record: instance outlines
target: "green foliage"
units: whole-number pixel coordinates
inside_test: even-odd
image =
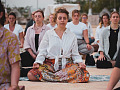
[[[88,13],[88,10],[90,6],[92,9],[93,14],[96,13],[94,14],[99,13],[103,10],[101,9],[107,8],[111,13],[113,10],[113,8],[116,8],[117,11],[119,11],[120,5],[120,0],[57,0],[53,0],[56,1],[57,5],[59,3],[63,4],[61,3],[69,3],[80,4],[81,10],[80,12],[83,13],[83,12]],[[91,1],[91,3],[89,2]]]

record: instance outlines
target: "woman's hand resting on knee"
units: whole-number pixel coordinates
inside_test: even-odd
[[[100,57],[99,55],[98,60],[102,61],[106,59],[105,58],[103,52],[100,52]]]
[[[80,69],[86,69],[86,65],[85,64],[81,62],[82,63],[78,63]]]
[[[40,65],[38,63],[34,63],[33,65],[33,69],[39,68]]]

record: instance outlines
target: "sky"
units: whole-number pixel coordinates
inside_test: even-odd
[[[56,2],[53,0],[2,0],[0,1],[6,2],[6,7],[8,5],[10,7],[22,7],[31,6],[31,8],[32,10],[37,9],[37,5],[39,9],[40,7],[41,9],[47,7],[47,5],[52,5]],[[38,2],[38,3],[37,4],[37,2]]]

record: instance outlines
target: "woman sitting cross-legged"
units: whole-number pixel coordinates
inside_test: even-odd
[[[65,9],[60,9],[56,12],[55,17],[55,19],[57,23],[57,28],[47,31],[43,37],[43,38],[41,42],[39,49],[39,53],[37,56],[35,61],[33,65],[33,69],[28,72],[28,76],[29,80],[34,80],[47,81],[64,82],[69,82],[73,83],[82,82],[88,82],[89,80],[89,74],[86,68],[85,64],[83,64],[81,57],[78,52],[77,39],[75,35],[67,29],[66,30],[66,25],[68,21],[68,14],[69,14],[67,10]]]

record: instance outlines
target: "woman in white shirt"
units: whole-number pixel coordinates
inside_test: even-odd
[[[8,18],[9,24],[4,25],[5,29],[6,28],[15,34],[17,35],[15,36],[17,36],[20,43],[20,48],[23,48],[24,40],[23,33],[23,29],[21,25],[17,24],[16,23],[16,14],[14,12],[10,12],[8,16]]]
[[[102,32],[106,27],[110,25],[109,19],[109,15],[106,13],[102,15],[100,25],[96,28],[95,41],[99,46],[99,42],[100,36]]]
[[[109,15],[106,13],[102,15],[100,24],[99,25],[96,29],[95,36],[95,42],[92,46],[94,47],[94,51],[97,52],[99,47],[99,42],[100,36],[102,32],[106,27],[110,25],[109,19]],[[97,53],[93,56],[98,57],[100,55]]]
[[[35,61],[33,65],[33,69],[28,73],[28,76],[29,80],[52,81],[65,82],[69,82],[73,83],[78,82],[87,82],[89,79],[89,73],[85,70],[86,68],[85,64],[83,64],[81,57],[78,52],[77,39],[75,35],[67,29],[66,30],[66,25],[68,21],[68,14],[69,14],[67,10],[65,9],[60,9],[56,12],[55,19],[58,25],[57,28],[47,31],[43,37],[43,38],[40,45],[39,49],[39,53],[37,56]],[[83,71],[83,74],[80,72]],[[74,77],[71,76],[75,75],[74,76]],[[82,80],[80,78],[81,76]]]
[[[79,21],[80,17],[80,13],[78,9],[77,11],[76,9],[72,11],[72,21],[66,24],[68,25],[66,27],[72,32],[76,35],[77,39],[78,46],[78,50],[80,54],[89,54],[93,53],[94,49],[90,44],[88,36],[88,32],[86,24],[83,23]]]
[[[49,21],[50,23],[46,25],[51,29],[49,30],[56,28],[57,26],[56,22],[54,21],[55,15],[54,14],[50,14],[49,17]]]
[[[86,25],[88,29],[88,34],[89,42],[90,44],[94,42],[95,39],[93,35],[93,32],[91,24],[88,22],[88,15],[85,13],[81,15],[81,21],[86,24]]]

